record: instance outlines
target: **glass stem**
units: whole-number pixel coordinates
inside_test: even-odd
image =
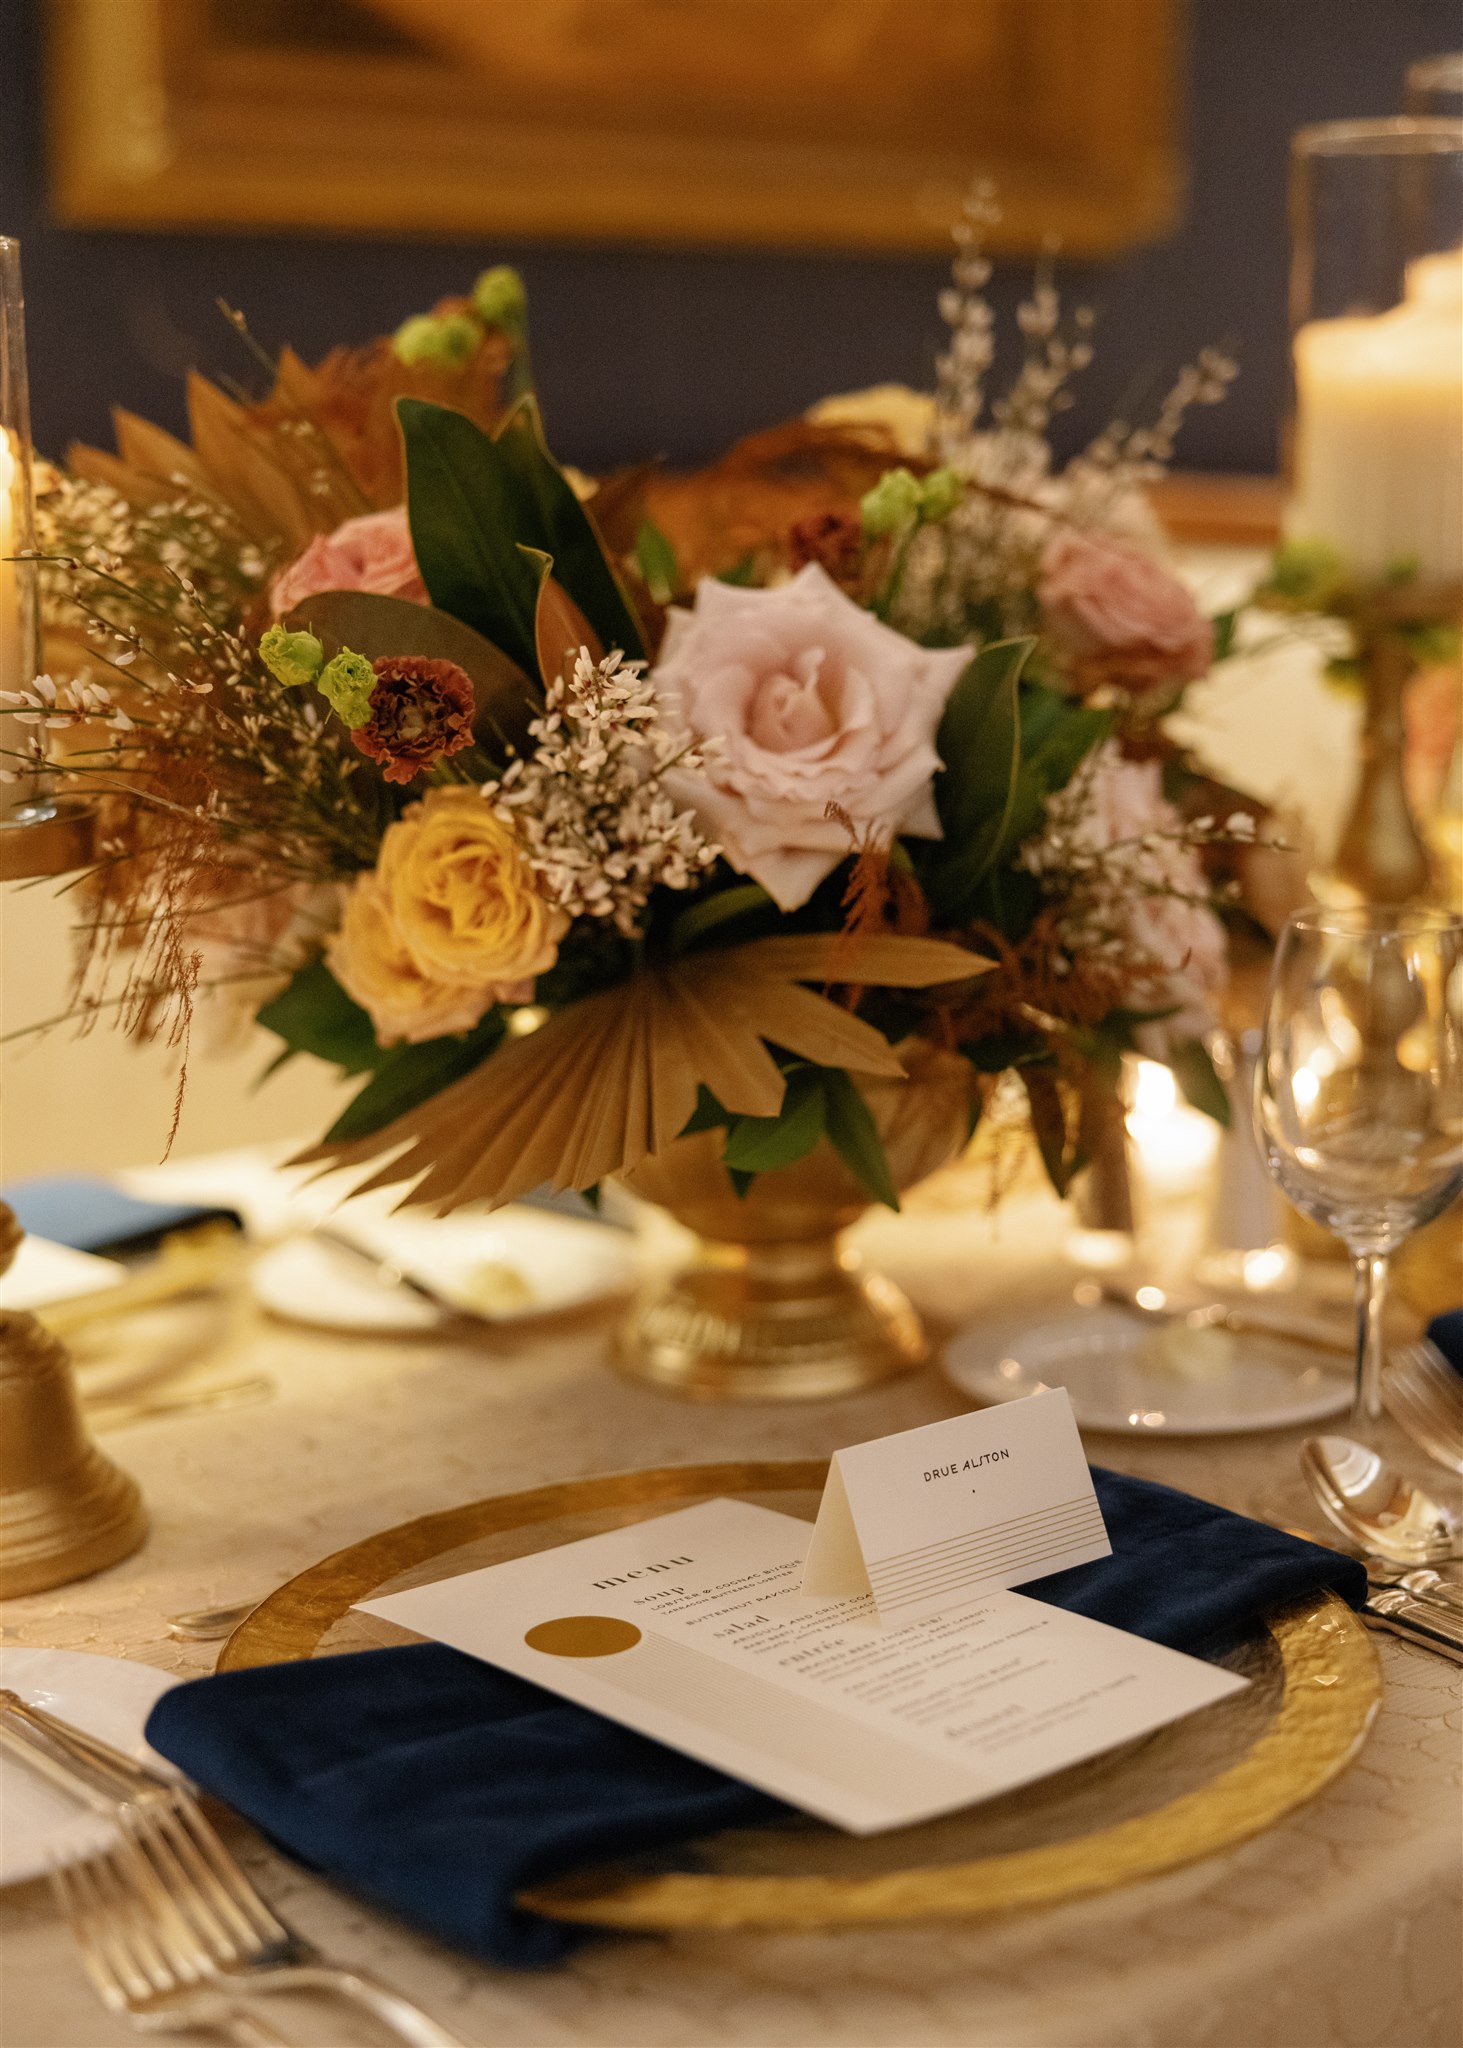
[[[1356,1377],[1352,1417],[1353,1425],[1362,1426],[1378,1422],[1382,1413],[1381,1389],[1385,1350],[1384,1324],[1388,1267],[1384,1254],[1355,1254],[1354,1263],[1356,1282],[1357,1330]]]

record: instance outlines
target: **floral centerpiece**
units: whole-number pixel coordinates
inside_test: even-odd
[[[1188,405],[1220,396],[1230,367],[1205,357],[1145,427],[1116,426],[1059,469],[1046,430],[1091,346],[1043,279],[1021,312],[1025,363],[993,406],[985,400],[993,346],[977,202],[963,225],[936,394],[845,401],[752,443],[697,480],[639,471],[593,483],[552,459],[532,391],[522,287],[501,268],[388,338],[309,368],[286,351],[254,403],[193,379],[191,446],[123,414],[116,454],[76,449],[39,501],[52,669],[15,701],[51,771],[96,794],[101,856],[88,877],[76,1008],[186,1043],[195,1011],[227,1003],[363,1083],[312,1159],[361,1163],[438,1209],[626,1178],[656,1194],[683,1158],[731,1238],[786,1237],[786,1220],[737,1232],[727,1202],[753,1217],[784,1188],[838,1222],[952,1155],[1000,1086],[1022,1088],[1043,1159],[1060,1190],[1080,1164],[1083,1076],[1111,1085],[1122,1049],[1142,1041],[1216,1112],[1224,1100],[1201,1045],[1226,973],[1214,864],[1253,835],[1253,811],[1183,813],[1180,766],[1157,721],[1214,656],[1214,631],[1166,563],[1141,497]]]

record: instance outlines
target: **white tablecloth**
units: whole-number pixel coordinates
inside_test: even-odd
[[[1386,1701],[1362,1756],[1329,1790],[1253,1842],[1140,1886],[1008,1918],[820,1933],[720,1934],[597,1941],[551,1974],[509,1974],[464,1961],[366,1910],[242,1834],[240,1846],[266,1893],[331,1954],[374,1966],[483,2048],[695,2048],[732,2042],[786,2048],[1301,2048],[1456,2048],[1460,2029],[1459,1671],[1442,1660],[1382,1638]],[[252,1321],[235,1335],[239,1355],[278,1381],[268,1404],[147,1423],[110,1435],[107,1446],[142,1481],[155,1522],[147,1547],[109,1574],[0,1608],[0,1641],[109,1652],[193,1675],[211,1667],[214,1649],[171,1642],[165,1615],[261,1593],[332,1550],[419,1513],[568,1476],[668,1462],[811,1454],[954,1412],[964,1404],[934,1372],[855,1401],[791,1409],[688,1406],[626,1384],[605,1368],[605,1319],[592,1314],[573,1324],[462,1343],[348,1340]],[[970,1216],[924,1215],[874,1226],[882,1259],[928,1307],[957,1315],[1049,1294],[1061,1278],[1038,1231]],[[4,2048],[90,2048],[132,2037],[95,2002],[43,1886],[21,1886],[0,1897]],[[1297,1433],[1181,1441],[1093,1438],[1091,1456],[1253,1512],[1316,1526],[1296,1472]]]

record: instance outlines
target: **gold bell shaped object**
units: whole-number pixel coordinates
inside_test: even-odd
[[[42,1591],[105,1568],[132,1553],[144,1539],[148,1523],[137,1484],[102,1454],[85,1431],[67,1350],[32,1313],[0,1310],[0,1597],[9,1598]],[[0,1202],[0,1274],[10,1268],[24,1236],[11,1210]]]

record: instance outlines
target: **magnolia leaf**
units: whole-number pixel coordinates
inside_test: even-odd
[[[461,413],[424,401],[401,397],[395,407],[405,443],[409,524],[417,563],[434,605],[481,633],[528,674],[537,669],[534,629],[539,579],[516,543],[537,543],[544,537],[521,503],[514,477],[486,435]]]
[[[469,1033],[392,1047],[379,1057],[375,1073],[331,1126],[329,1138],[336,1142],[365,1137],[440,1092],[445,1087],[473,1070],[504,1036],[507,1022],[496,1009]]]
[[[873,1199],[898,1212],[900,1204],[883,1145],[868,1106],[848,1074],[838,1069],[823,1075],[826,1131],[829,1139],[848,1168]]]
[[[283,1058],[302,1051],[337,1066],[346,1076],[366,1072],[380,1065],[383,1055],[368,1014],[345,992],[322,960],[317,959],[298,969],[284,988],[257,1012],[257,1021],[284,1042]]]
[[[524,546],[520,551],[533,562],[540,577],[535,620],[535,642],[539,672],[545,688],[563,679],[566,668],[572,673],[574,660],[581,648],[586,648],[592,661],[599,662],[604,654],[603,646],[579,607],[552,575],[553,559],[542,551]]]
[[[592,518],[546,447],[537,401],[531,393],[518,400],[494,433],[492,447],[511,475],[520,527],[511,537],[520,544],[541,549],[553,557],[559,579],[588,617],[605,649],[619,648],[629,658],[642,658],[646,652],[638,617]]]
[[[528,724],[542,706],[538,690],[523,669],[497,646],[447,611],[401,598],[365,592],[329,591],[316,594],[292,609],[284,623],[293,630],[308,629],[321,640],[327,659],[347,647],[373,661],[383,656],[416,656],[453,661],[466,672],[474,684],[476,736],[490,752],[502,753],[507,745],[525,747]]]
[[[822,1073],[805,1068],[788,1077],[782,1110],[776,1117],[739,1117],[730,1123],[722,1160],[729,1170],[751,1173],[774,1171],[808,1155],[823,1135],[825,1126],[825,1101]]]
[[[926,888],[937,919],[958,923],[968,914],[975,894],[1005,840],[1015,796],[1021,753],[1021,734],[1018,710],[1020,673],[1035,643],[1029,639],[994,642],[981,649],[957,681],[942,717],[935,744],[944,766],[934,788],[945,839],[928,864]]]
[[[652,520],[646,518],[640,524],[635,541],[635,559],[641,575],[653,600],[660,605],[670,604],[680,586],[680,573],[675,549],[668,537]]]

